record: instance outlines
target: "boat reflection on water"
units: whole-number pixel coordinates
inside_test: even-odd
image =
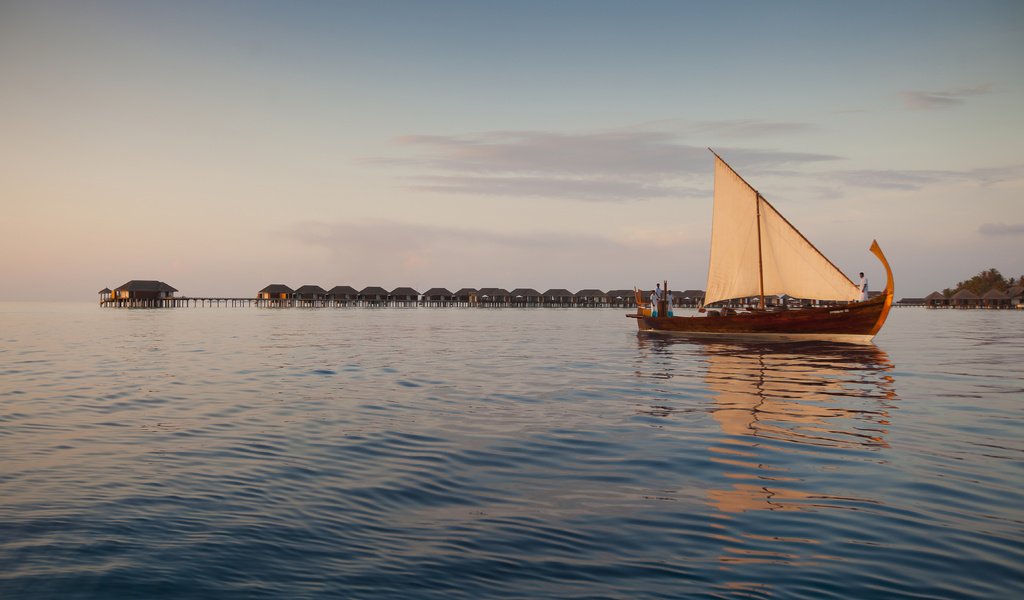
[[[812,342],[788,344],[760,344],[705,341],[640,334],[637,361],[637,376],[666,380],[658,389],[678,395],[644,413],[653,416],[684,420],[692,443],[679,458],[687,465],[681,490],[692,489],[694,499],[702,498],[709,515],[708,530],[717,543],[709,545],[706,559],[718,565],[719,586],[724,594],[749,593],[756,597],[772,593],[768,581],[785,581],[787,572],[798,578],[807,568],[816,571],[822,562],[847,560],[821,548],[863,548],[880,542],[860,529],[865,519],[874,519],[885,513],[884,492],[890,419],[897,405],[892,362],[884,351],[873,345]],[[703,385],[681,390],[677,387],[703,380]],[[685,497],[686,491],[674,490],[674,498]]]
[[[721,432],[709,447],[710,460],[724,468],[721,477],[734,482],[723,489],[707,489],[707,501],[721,513],[736,513],[754,510],[799,510],[859,502],[873,503],[870,499],[816,489],[815,483],[835,483],[826,473],[841,470],[859,452],[867,452],[867,460],[873,460],[872,452],[888,447],[887,436],[891,411],[897,398],[892,375],[893,365],[886,353],[875,345],[811,342],[784,344],[737,343],[674,338],[641,334],[638,339],[645,358],[658,372],[645,375],[671,379],[681,362],[658,359],[685,349],[695,360],[690,368],[702,369],[709,398],[703,408],[711,413]],[[667,415],[668,407],[652,406],[650,414]]]

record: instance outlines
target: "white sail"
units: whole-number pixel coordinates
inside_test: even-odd
[[[716,156],[712,240],[705,304],[723,300],[764,295],[787,294],[794,297],[827,300],[856,300],[860,298],[858,287],[813,246],[766,201],[723,161]]]

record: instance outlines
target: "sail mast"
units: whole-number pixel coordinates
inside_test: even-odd
[[[758,247],[758,262],[759,284],[759,307],[762,311],[765,307],[764,288],[763,263],[763,258],[761,234],[761,216],[760,207],[762,199],[760,193],[755,190],[756,216],[756,220]]]

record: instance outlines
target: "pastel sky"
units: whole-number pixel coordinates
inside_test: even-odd
[[[0,299],[95,299],[97,290],[133,279],[163,279],[185,295],[249,296],[268,283],[399,287],[628,288],[668,278],[673,288],[704,288],[710,235],[713,147],[848,275],[866,270],[873,284],[883,284],[884,271],[867,249],[876,238],[895,267],[898,296],[923,296],[993,266],[1011,277],[1024,272],[1024,1],[706,2],[397,2],[141,2],[1,0],[0,16]]]

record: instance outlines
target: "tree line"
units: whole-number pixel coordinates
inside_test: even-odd
[[[958,283],[955,287],[942,290],[944,296],[949,297],[965,289],[970,291],[980,296],[994,288],[1000,291],[1005,291],[1012,286],[1024,283],[1024,276],[1005,278],[996,268],[989,268],[966,280]]]

